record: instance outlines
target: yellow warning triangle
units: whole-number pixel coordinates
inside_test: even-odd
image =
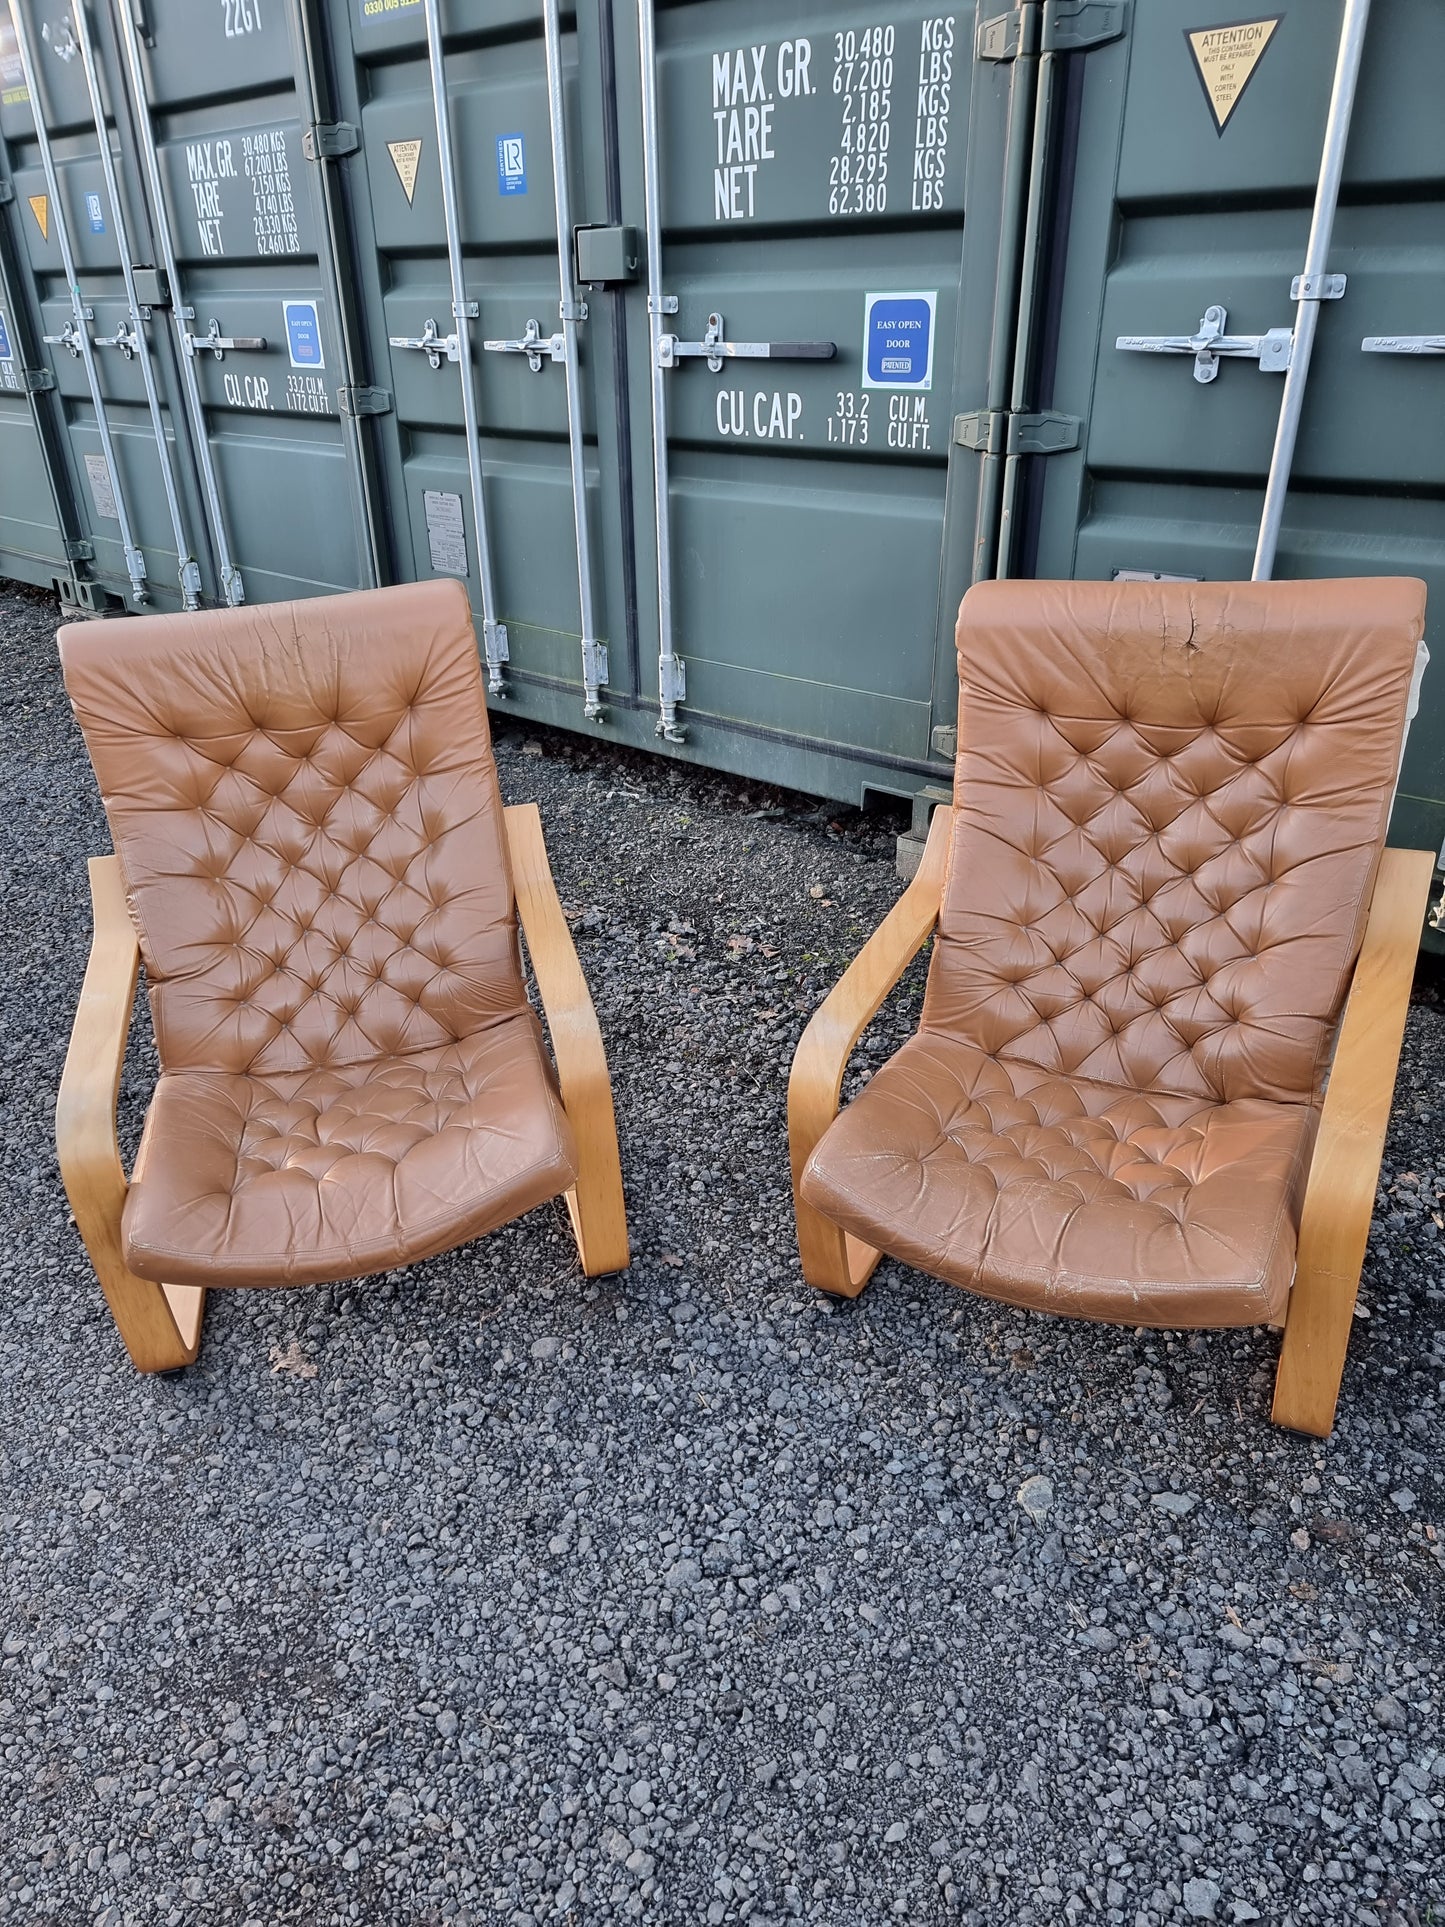
[[[49,208],[47,194],[29,196],[29,205],[40,229],[43,238],[48,241],[48,228]]]
[[[388,150],[409,205],[413,200],[423,142],[419,138],[387,142]]]
[[[1216,123],[1217,132],[1221,135],[1258,63],[1284,17],[1279,15],[1248,22],[1186,31],[1186,37]]]

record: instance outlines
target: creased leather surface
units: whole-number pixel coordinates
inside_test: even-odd
[[[295,1282],[388,1267],[456,1242],[535,1203],[531,1171],[551,1173],[539,1198],[568,1187],[576,1173],[572,1145],[545,1059],[535,1044],[520,970],[510,871],[473,631],[461,586],[442,582],[288,604],[74,626],[59,635],[66,683],[96,770],[144,959],[163,1074],[123,1224],[135,1270],[173,1282]],[[264,1150],[269,1120],[283,1119],[284,1153]]]
[[[894,1056],[830,1130],[806,1191],[850,1229],[931,1274],[1009,1302],[1134,1325],[1249,1324],[1278,1319],[1292,1277],[1297,1213],[1318,1113],[1311,1107],[1248,1098],[1224,1106],[1196,1097],[1142,1094],[993,1056],[939,1033],[924,1031]]]
[[[1371,580],[1282,584],[988,583],[971,590],[959,615],[960,735],[954,838],[921,1029],[931,1048],[902,1053],[821,1141],[804,1179],[804,1197],[861,1238],[992,1295],[1127,1322],[1151,1322],[1138,1306],[1168,1291],[1171,1323],[1246,1323],[1279,1312],[1292,1270],[1298,1202],[1293,1162],[1250,1146],[1239,1106],[1273,1144],[1275,1106],[1306,1112],[1294,1142],[1308,1144],[1336,1025],[1360,940],[1391,801],[1416,645],[1423,631],[1424,587],[1415,581]],[[1245,1146],[1235,1161],[1210,1166],[1211,1201],[1227,1190],[1259,1218],[1252,1238],[1229,1232],[1235,1254],[1274,1252],[1262,1277],[1219,1273],[1212,1215],[1183,1210],[1178,1234],[1146,1235],[1134,1204],[1106,1190],[1081,1214],[1080,1177],[1050,1148],[1038,1170],[1015,1165],[974,1116],[940,1148],[920,1121],[972,1100],[978,1067],[947,1097],[962,1060],[931,1045],[949,1040],[991,1060],[1015,1097],[1040,1076],[1114,1093],[1125,1117],[1134,1098],[1223,1107],[1208,1143]],[[973,1216],[996,1183],[999,1195],[981,1227]],[[876,1150],[884,1144],[900,1158],[891,1175]],[[997,1141],[1015,1145],[1013,1115]],[[1049,1085],[1050,1117],[1064,1101]]]
[[[535,1020],[530,1013],[501,1022],[454,1046],[307,1072],[246,1076],[203,1070],[168,1073],[160,1079],[149,1114],[125,1215],[129,1264],[139,1275],[170,1283],[252,1283],[260,1272],[271,1282],[317,1283],[413,1262],[495,1228],[570,1186],[576,1173],[570,1128],[552,1089]]]

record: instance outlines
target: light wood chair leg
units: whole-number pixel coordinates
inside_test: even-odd
[[[537,807],[529,804],[507,807],[505,818],[518,911],[551,1038],[563,1104],[573,1129],[579,1160],[578,1180],[565,1199],[584,1273],[591,1278],[627,1269],[630,1254],[614,1107],[605,1053],[594,1009],[552,877]]]
[[[138,946],[116,857],[89,860],[93,913],[93,940],[57,1101],[55,1136],[63,1183],[95,1274],[132,1360],[142,1372],[169,1372],[193,1363],[199,1348],[206,1292],[201,1288],[155,1284],[134,1275],[124,1262],[121,1224],[127,1184],[115,1131],[115,1109],[139,967]]]
[[[853,1299],[863,1292],[882,1254],[843,1229],[804,1202],[799,1189],[809,1157],[837,1116],[847,1061],[857,1042],[935,926],[940,904],[953,818],[952,808],[939,808],[934,814],[918,873],[813,1016],[799,1043],[790,1073],[788,1096],[789,1151],[800,1264],[806,1283],[831,1295]]]
[[[1340,1029],[1302,1210],[1297,1263],[1277,1375],[1272,1416],[1275,1424],[1323,1438],[1332,1431],[1366,1247],[1421,931],[1434,868],[1433,852],[1387,849],[1382,857],[1367,929]]]
[[[805,1282],[829,1295],[849,1299],[860,1296],[881,1258],[882,1253],[846,1232],[806,1204],[797,1193],[795,1181],[794,1206],[801,1266]]]

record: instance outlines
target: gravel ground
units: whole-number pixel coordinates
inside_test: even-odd
[[[213,1295],[199,1364],[165,1381],[132,1372],[69,1223],[52,1153],[51,1106],[88,935],[82,857],[107,845],[101,810],[56,669],[48,598],[0,594],[8,746],[0,765],[7,909],[0,1248],[7,1315],[0,1337],[0,1920],[123,1923],[766,1923],[1343,1922],[1409,1927],[1443,1919],[1445,1424],[1445,1016],[1438,967],[1422,965],[1338,1430],[1326,1446],[1273,1431],[1266,1420],[1276,1340],[1259,1332],[1183,1336],[1085,1328],[989,1306],[886,1262],[858,1304],[839,1308],[802,1287],[791,1243],[784,1080],[804,1017],[896,893],[890,823],[514,725],[498,731],[505,794],[539,801],[614,1067],[636,1257],[623,1279],[581,1280],[558,1207],[448,1257],[351,1288]],[[134,1143],[154,1056],[140,1015],[122,1094],[123,1128]],[[876,1064],[917,1019],[917,971],[870,1038]]]

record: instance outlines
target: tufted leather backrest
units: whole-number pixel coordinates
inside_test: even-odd
[[[162,1067],[272,1073],[351,1063],[449,1044],[525,1007],[500,801],[469,608],[459,583],[443,581],[285,604],[71,626],[59,635],[66,684],[95,768],[143,951]]]
[[[1416,648],[1423,632],[1424,585],[1413,580],[1375,579],[1300,583],[984,583],[966,595],[957,625],[961,693],[954,838],[923,1022],[991,1052],[1126,1088],[1196,1096],[1310,1101],[1317,1095],[1362,932],[1394,789]]]

